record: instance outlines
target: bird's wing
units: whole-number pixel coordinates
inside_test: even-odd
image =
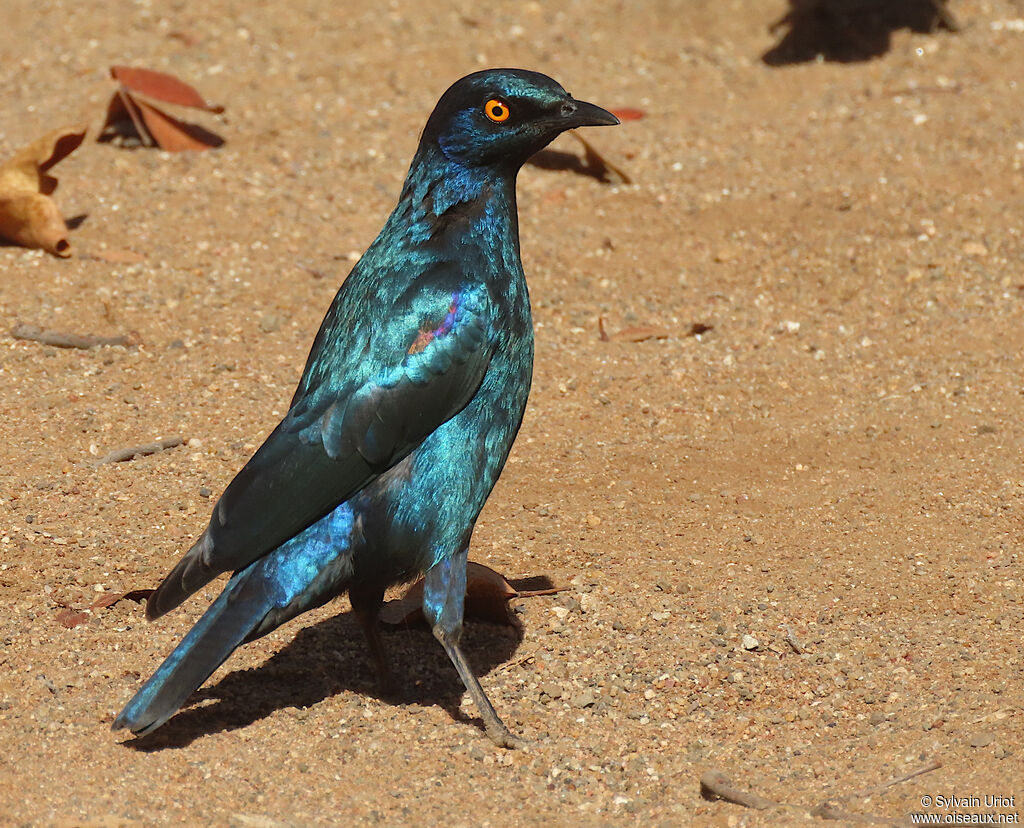
[[[480,387],[495,347],[489,323],[489,297],[485,288],[440,287],[418,292],[395,306],[389,320],[374,329],[360,324],[346,338],[352,345],[348,350],[336,346],[314,349],[290,412],[228,486],[216,506],[205,533],[152,595],[146,613],[153,618],[165,613],[221,572],[243,568],[312,524],[405,457],[431,433],[465,407]],[[327,327],[344,327],[343,321],[329,317],[316,343],[329,342],[345,334]]]

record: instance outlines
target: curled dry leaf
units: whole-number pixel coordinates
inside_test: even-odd
[[[110,74],[124,87],[132,92],[140,93],[155,100],[203,110],[214,113],[222,113],[225,107],[208,103],[195,88],[171,75],[139,67],[113,66]]]
[[[225,108],[207,102],[197,90],[174,76],[139,67],[113,66],[111,70],[112,77],[121,84],[110,101],[100,140],[111,140],[117,137],[138,139],[144,146],[155,146],[169,152],[198,151],[220,146],[225,142],[221,137],[199,125],[186,122],[172,116],[145,99],[221,114]]]
[[[467,562],[467,586],[464,613],[466,617],[481,619],[504,625],[517,626],[517,622],[510,612],[508,602],[521,595],[503,576],[486,566],[473,562]],[[424,580],[420,579],[410,587],[401,598],[387,603],[381,611],[381,621],[390,626],[406,626],[421,625],[426,623],[422,610]]]
[[[0,235],[22,246],[43,249],[59,257],[70,257],[71,251],[67,226],[50,195],[57,189],[58,180],[47,171],[77,148],[83,141],[87,131],[84,125],[52,131],[23,148],[11,159],[0,165]]]

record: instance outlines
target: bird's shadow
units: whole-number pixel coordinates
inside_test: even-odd
[[[551,171],[566,171],[594,179],[603,184],[631,183],[629,176],[602,156],[588,144],[584,143],[585,152],[582,158],[570,152],[550,148],[542,150],[530,157],[527,162],[530,166]]]
[[[292,641],[259,667],[230,672],[211,686],[202,688],[190,697],[191,706],[180,711],[154,733],[124,741],[125,746],[145,752],[184,747],[202,736],[246,727],[280,709],[309,707],[342,692],[352,691],[397,705],[441,706],[457,721],[467,720],[459,709],[465,688],[444,651],[426,627],[401,628],[380,630],[397,689],[392,696],[381,695],[365,641],[354,614],[349,610],[300,630]],[[466,619],[461,645],[476,675],[480,677],[511,658],[524,638],[521,628]]]
[[[868,5],[845,12],[829,10],[827,2],[812,3],[807,0],[790,0],[791,11],[771,26],[772,34],[785,30],[778,43],[761,57],[768,66],[783,66],[822,59],[831,62],[845,63],[866,61],[884,54],[890,49],[892,33],[904,28],[920,33],[932,33],[941,27],[956,32],[960,26],[945,5],[945,0],[906,0]]]
[[[584,159],[570,152],[553,149],[544,149],[531,156],[527,162],[530,166],[551,171],[566,171],[603,181],[605,177],[605,170],[587,165]]]

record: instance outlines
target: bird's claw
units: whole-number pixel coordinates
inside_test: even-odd
[[[503,748],[521,750],[526,749],[531,743],[513,734],[505,727],[501,725],[500,729],[496,727],[492,727],[486,728],[487,735],[495,745]]]

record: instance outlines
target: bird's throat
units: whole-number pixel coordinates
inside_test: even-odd
[[[468,167],[452,161],[438,151],[430,152],[421,147],[410,169],[396,212],[404,221],[414,240],[437,239],[456,229],[463,233],[471,228],[486,236],[511,238],[518,252],[518,229],[515,187],[515,175],[487,167]]]

